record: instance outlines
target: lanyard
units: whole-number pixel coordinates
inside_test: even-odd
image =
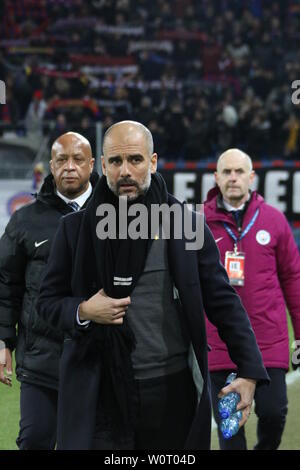
[[[247,226],[238,238],[224,221],[223,225],[227,232],[231,237],[234,241],[234,247],[235,253],[237,250],[237,244],[250,230],[254,224],[258,215],[259,211],[259,209],[257,209],[254,215],[251,220]]]

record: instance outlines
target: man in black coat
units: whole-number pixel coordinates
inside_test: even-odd
[[[16,211],[11,218],[0,241],[0,338],[5,358],[5,364],[0,364],[0,381],[11,386],[12,362],[12,352],[16,347],[16,375],[21,384],[20,403],[21,413],[20,430],[17,442],[20,449],[54,449],[56,442],[58,369],[63,340],[62,332],[50,326],[37,315],[35,304],[54,236],[59,220],[62,216],[74,211],[74,203],[79,209],[85,206],[98,179],[98,175],[92,172],[94,163],[89,142],[79,134],[70,132],[59,137],[52,145],[50,166],[51,174],[47,176],[34,202]]]
[[[222,394],[234,390],[242,395],[238,407],[244,413],[240,425],[244,424],[248,418],[257,381],[264,382],[268,380],[250,323],[238,297],[229,284],[227,275],[219,260],[218,250],[211,234],[200,215],[184,210],[185,206],[168,193],[163,178],[156,172],[157,154],[153,152],[153,140],[149,130],[138,122],[124,121],[110,127],[104,135],[102,165],[104,175],[99,179],[93,195],[85,211],[62,218],[51,252],[38,303],[38,313],[51,326],[65,333],[64,346],[60,364],[60,381],[58,415],[58,449],[210,449],[211,413],[204,308],[209,318],[216,326],[238,368],[238,378],[223,390]],[[187,231],[178,237],[178,229],[183,228],[187,211],[195,227],[202,220],[204,243],[202,248],[188,245]],[[164,215],[156,227],[149,215],[154,207],[172,207],[176,209],[168,227]],[[139,212],[147,215],[138,221],[133,216]],[[194,359],[193,370],[189,370],[190,358]],[[141,229],[145,234],[137,236]]]

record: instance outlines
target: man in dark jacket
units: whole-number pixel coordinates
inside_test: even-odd
[[[220,263],[217,247],[207,227],[203,224],[204,244],[202,249],[187,247],[186,229],[183,237],[175,237],[174,231],[183,226],[182,211],[185,206],[168,193],[164,180],[156,171],[157,154],[153,152],[153,141],[150,131],[138,122],[125,121],[113,125],[104,135],[102,165],[104,176],[99,181],[86,211],[62,218],[52,249],[38,302],[38,313],[51,326],[65,332],[64,346],[60,364],[60,381],[58,415],[58,449],[208,449],[210,445],[210,431],[211,417],[205,325],[203,306],[228,346],[232,358],[238,367],[239,376],[224,392],[235,390],[242,396],[238,407],[243,411],[242,425],[247,421],[257,382],[268,380],[249,320]],[[163,207],[177,206],[175,222],[172,217],[170,236],[167,240],[164,234],[166,226],[158,224],[157,231],[148,226],[146,237],[136,237],[129,227],[146,226],[150,214],[156,206]],[[189,368],[189,352],[192,348],[196,361],[193,375]],[[137,224],[132,214],[146,210],[146,219]],[[193,379],[198,376],[197,384],[202,382],[198,400]],[[128,204],[128,213],[119,206],[124,203]],[[118,220],[118,238],[113,234]],[[197,221],[198,215],[193,213],[193,222]],[[123,220],[128,218],[130,226]]]
[[[5,364],[0,364],[0,381],[11,386],[12,362],[12,351],[16,347],[16,375],[21,384],[20,403],[21,413],[20,430],[17,442],[20,449],[54,449],[56,442],[58,368],[63,340],[63,333],[48,325],[37,315],[35,304],[56,229],[61,216],[82,208],[86,205],[98,178],[97,174],[92,172],[94,163],[89,142],[79,134],[69,132],[59,137],[52,145],[50,166],[51,174],[46,177],[42,187],[34,202],[16,211],[11,218],[0,241],[0,339],[5,346]]]

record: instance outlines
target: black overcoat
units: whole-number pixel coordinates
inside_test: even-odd
[[[46,275],[43,281],[38,302],[38,311],[44,320],[65,332],[64,345],[60,363],[60,379],[58,417],[58,449],[90,449],[95,423],[95,413],[101,382],[101,373],[100,366],[96,361],[87,363],[78,361],[77,348],[79,347],[78,336],[89,332],[83,332],[76,324],[76,314],[79,303],[97,292],[95,255],[92,248],[92,237],[85,228],[84,210],[67,216],[62,219],[53,244]],[[168,241],[168,259],[171,273],[182,304],[182,310],[195,354],[203,379],[203,389],[186,444],[185,448],[191,450],[210,449],[211,416],[210,391],[207,357],[208,351],[205,326],[204,309],[210,321],[218,327],[219,334],[227,346],[232,359],[237,364],[239,376],[265,381],[269,379],[262,362],[253,331],[238,296],[229,284],[226,272],[220,263],[218,249],[210,231],[205,223],[204,234],[204,244],[201,250],[185,250],[187,240],[183,239]],[[169,194],[169,205],[179,202]]]

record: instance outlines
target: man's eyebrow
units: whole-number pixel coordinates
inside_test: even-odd
[[[134,154],[130,154],[127,158],[136,158],[137,157],[144,158],[144,156],[142,154],[138,153]]]
[[[221,171],[233,171],[231,170],[238,171],[245,171],[245,169],[243,168],[226,168],[226,167]]]
[[[131,154],[126,157],[126,159],[134,158],[139,157],[139,158],[143,158],[145,157],[141,154],[137,153],[138,154]],[[108,161],[111,162],[117,159],[121,159],[122,157],[119,155],[113,155],[115,156],[108,157]]]
[[[117,159],[121,159],[121,156],[119,155],[113,155],[115,156],[108,157],[108,161],[110,162]]]
[[[63,153],[59,153],[55,156],[60,157],[68,157],[68,154]],[[83,154],[79,152],[80,153],[76,153],[72,154],[73,157],[80,156]]]

